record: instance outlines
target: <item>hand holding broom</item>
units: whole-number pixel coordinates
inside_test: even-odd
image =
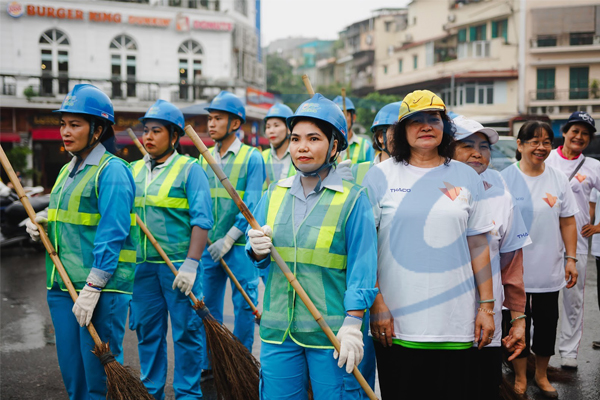
[[[253,229],[261,230],[260,226],[223,171],[192,127],[188,125],[185,129],[186,133],[191,139],[199,150],[201,154],[206,160],[229,194]],[[340,351],[340,343],[335,335],[311,300],[274,246],[271,246],[271,256],[279,267],[314,318],[333,345],[338,352]],[[356,366],[352,369],[354,375],[363,389],[371,400],[377,400],[376,396]]]
[[[109,344],[102,342],[97,332],[92,323],[90,323],[87,328],[95,344],[93,352],[100,360],[104,367],[107,378],[107,397],[116,400],[154,400],[140,380],[132,375],[130,371],[117,362],[110,350]],[[46,249],[67,289],[74,302],[78,299],[78,295],[51,242],[42,226],[37,224],[41,240]],[[36,214],[2,147],[0,145],[0,161],[11,181],[31,221],[35,223]]]

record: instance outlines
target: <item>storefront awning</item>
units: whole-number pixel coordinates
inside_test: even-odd
[[[17,133],[7,133],[1,132],[0,135],[0,142],[20,142],[21,139],[19,134]]]
[[[53,127],[51,128],[37,128],[31,130],[32,136],[32,140],[45,141],[62,141],[62,138],[60,134],[60,127]]]

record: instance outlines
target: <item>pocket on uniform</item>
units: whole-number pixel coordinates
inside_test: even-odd
[[[344,391],[348,392],[349,391],[357,391],[362,390],[362,389],[358,381],[354,376],[355,375],[346,373],[345,369],[345,365],[343,366],[344,370],[343,375]],[[361,398],[361,396],[357,396],[356,398]]]
[[[129,316],[128,314],[129,322],[129,329],[133,331],[134,331],[137,329],[137,325],[135,317],[135,312],[134,314],[132,302],[131,300],[129,303]]]
[[[245,290],[249,298],[252,300],[253,304],[257,305],[258,301],[258,283],[260,278],[257,276],[255,280],[254,278],[251,282],[247,282]],[[242,297],[242,305],[243,309],[247,310],[251,310],[251,308],[247,301],[246,301]],[[240,296],[241,298],[241,294],[240,292]]]

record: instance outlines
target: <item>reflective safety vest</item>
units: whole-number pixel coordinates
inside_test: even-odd
[[[352,164],[356,164],[367,161],[367,152],[371,144],[365,139],[354,134],[356,138],[357,143],[353,143],[349,145],[346,151],[346,158],[351,160]]]
[[[269,202],[266,224],[273,228],[273,244],[332,330],[337,333],[345,319],[344,296],[346,289],[347,247],[345,234],[346,222],[363,188],[350,182],[343,181],[343,193],[324,188],[316,204],[302,222],[296,232],[294,218],[294,196],[290,194],[290,189],[272,184],[269,188]],[[271,265],[264,295],[264,304],[260,327],[260,339],[269,343],[282,344],[288,333],[294,341],[305,347],[332,349],[332,345],[275,262],[271,259]]]
[[[270,148],[263,151],[262,152],[263,159],[265,163],[266,173],[267,179],[263,185],[263,191],[265,191],[270,183],[276,182],[280,180],[280,176],[276,177],[272,162],[272,157],[271,148]],[[288,172],[287,177],[290,177],[296,175],[296,168],[292,165],[290,160],[290,166]]]
[[[121,159],[105,151],[98,165],[86,165],[82,171],[78,173],[68,187],[63,186],[69,174],[68,165],[63,167],[52,190],[48,210],[48,235],[56,250],[76,290],[80,291],[85,284],[94,262],[93,250],[96,233],[101,217],[98,208],[98,185],[100,173],[109,162],[126,162]],[[135,223],[135,216],[130,214],[131,224],[130,233],[125,240],[121,249],[116,270],[103,290],[131,294],[133,289],[136,255],[135,249],[139,238],[139,233]],[[47,288],[50,290],[55,280],[59,283],[61,290],[66,291],[66,286],[56,271],[55,266],[50,257],[46,254]]]
[[[213,206],[212,209],[214,221],[213,227],[209,232],[209,238],[213,243],[217,240],[224,237],[230,228],[234,225],[236,217],[240,212],[237,206],[203,157],[200,158],[201,164],[207,174]],[[243,144],[237,154],[231,154],[228,158],[226,164],[221,166],[225,174],[242,199],[246,190],[249,159],[253,151],[258,151],[256,148]],[[246,242],[245,235],[243,235],[234,243],[237,245],[245,245]],[[215,147],[211,147],[210,151],[213,156],[215,155]]]
[[[352,165],[351,171],[355,179],[354,182],[359,185],[362,185],[362,183],[366,174],[369,170],[373,164],[373,162],[367,161],[368,162],[364,162],[357,164]]]
[[[188,253],[192,229],[190,223],[189,205],[185,186],[191,166],[198,161],[190,157],[177,154],[151,181],[147,180],[150,173],[143,159],[132,164],[132,171],[136,185],[135,210],[159,243],[172,262],[184,262]],[[162,258],[145,235],[142,232],[137,251],[137,262],[165,263]]]

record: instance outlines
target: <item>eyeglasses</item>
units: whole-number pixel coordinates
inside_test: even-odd
[[[523,142],[527,144],[531,147],[534,148],[536,148],[540,146],[540,144],[545,148],[552,148],[552,142],[550,141],[545,141],[541,142],[536,140],[531,140]]]

